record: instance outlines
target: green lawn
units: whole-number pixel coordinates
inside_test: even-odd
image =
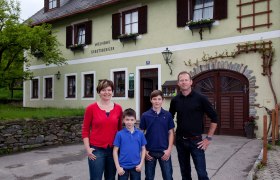
[[[82,108],[77,109],[65,108],[25,108],[20,106],[0,104],[0,121],[6,121],[18,119],[38,119],[38,120],[51,118],[56,117],[66,117],[79,116],[83,116],[85,108]]]

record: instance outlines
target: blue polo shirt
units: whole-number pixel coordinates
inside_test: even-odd
[[[170,113],[162,108],[159,114],[151,108],[147,111],[143,113],[141,118],[140,125],[140,129],[145,130],[146,130],[145,136],[147,141],[146,149],[149,151],[160,152],[161,152],[167,149],[169,145],[169,130],[174,128],[175,126],[171,113]]]
[[[141,131],[135,127],[134,128],[134,132],[132,133],[125,128],[124,127],[121,131],[117,132],[114,142],[114,146],[119,147],[119,162],[120,166],[126,169],[130,169],[135,167],[140,164],[141,158],[141,154],[142,146],[145,146],[147,143],[144,135],[142,131]]]

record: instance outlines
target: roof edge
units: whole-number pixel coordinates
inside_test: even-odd
[[[111,5],[117,3],[121,1],[124,1],[122,0],[113,0],[109,2],[108,2],[88,8],[78,11],[72,12],[74,13],[69,13],[69,14],[54,18],[50,20],[42,21],[39,23],[31,23],[31,26],[41,25],[39,24],[54,22],[61,19],[65,19],[64,18],[76,15],[87,12],[90,12],[88,11],[99,9],[105,6]]]

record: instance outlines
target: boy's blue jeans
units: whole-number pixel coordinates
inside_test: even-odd
[[[161,159],[161,157],[165,154],[162,152],[151,152],[150,150],[149,155],[153,157],[153,159],[151,160],[145,160],[145,175],[146,175],[145,179],[148,180],[154,180],[155,174],[155,170],[157,162],[158,159],[161,168],[162,176],[163,180],[173,180],[172,174],[173,174],[172,164],[171,157],[166,161]]]
[[[88,159],[89,170],[90,176],[90,180],[101,180],[104,172],[104,176],[105,180],[115,180],[116,170],[114,162],[112,153],[113,148],[110,147],[106,148],[101,148],[93,146],[90,147],[95,149],[96,150],[92,153],[96,156],[96,160],[92,160]]]
[[[137,172],[135,168],[131,168],[133,169],[124,169],[125,172],[122,176],[118,175],[118,180],[129,180],[127,179],[134,180],[141,180],[141,172]]]
[[[201,139],[203,138],[192,140],[194,139],[185,139],[182,137],[176,137],[176,145],[181,174],[182,176],[182,180],[192,180],[191,175],[191,168],[190,155],[191,155],[197,172],[198,178],[200,180],[209,180],[206,169],[206,165],[205,154],[204,150],[197,148],[198,147],[197,143],[203,140]]]

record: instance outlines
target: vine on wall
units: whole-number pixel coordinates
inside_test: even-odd
[[[268,81],[273,95],[275,105],[276,104],[278,103],[277,99],[272,82],[271,77],[272,73],[271,68],[273,64],[274,60],[273,61],[274,53],[274,49],[271,41],[263,41],[259,42],[255,42],[253,43],[249,42],[244,44],[238,44],[237,46],[237,50],[236,50],[232,52],[228,52],[226,49],[225,51],[221,53],[215,52],[215,55],[211,56],[210,55],[203,52],[203,56],[200,61],[197,59],[195,63],[191,63],[194,62],[190,59],[186,62],[185,60],[184,62],[186,66],[197,66],[201,63],[225,58],[234,58],[240,54],[249,53],[254,52],[255,53],[259,52],[262,56],[261,57],[263,61],[262,64],[263,71],[261,74],[268,77]]]

